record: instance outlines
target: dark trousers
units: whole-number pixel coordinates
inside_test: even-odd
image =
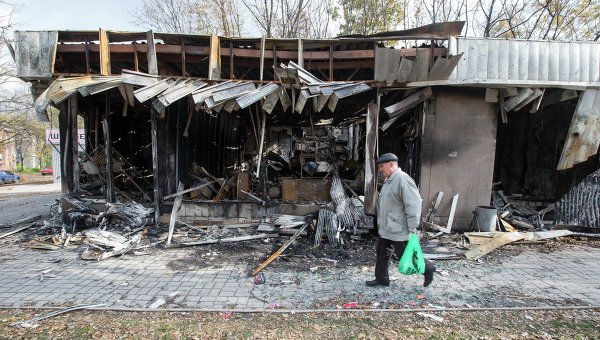
[[[377,258],[376,262],[375,271],[375,276],[377,281],[383,283],[389,283],[388,267],[391,255],[391,252],[388,252],[388,248],[392,245],[394,249],[396,256],[400,259],[404,251],[408,241],[394,241],[386,239],[380,237],[377,242],[376,247]],[[435,271],[435,265],[429,260],[425,259],[425,272],[431,272]]]

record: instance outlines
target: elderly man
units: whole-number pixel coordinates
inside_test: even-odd
[[[387,250],[392,244],[398,258],[401,258],[411,233],[417,233],[417,228],[420,222],[422,198],[413,179],[398,167],[398,157],[392,153],[386,153],[377,159],[378,171],[385,179],[377,204],[377,221],[379,236],[376,248],[377,257],[375,271],[375,280],[366,281],[366,286],[389,286],[388,266],[391,253]],[[424,288],[432,282],[436,266],[431,262],[425,259]]]

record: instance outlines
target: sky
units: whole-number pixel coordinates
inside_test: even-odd
[[[21,7],[13,17],[14,30],[96,30],[100,28],[111,30],[132,31],[145,31],[145,29],[131,23],[132,17],[130,12],[141,5],[142,0],[97,0],[93,1],[87,0],[8,0],[8,2],[20,4]]]

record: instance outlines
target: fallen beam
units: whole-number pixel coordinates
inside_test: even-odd
[[[6,233],[2,235],[0,235],[0,239],[4,238],[8,236],[12,235],[29,228],[35,225],[35,223],[22,227],[18,228],[12,231]]]
[[[176,198],[174,204],[173,203],[170,219],[169,228],[169,232],[166,244],[167,247],[170,246],[173,234],[178,211],[181,206],[183,195],[184,194],[179,194]],[[183,188],[183,183],[179,181],[178,188],[180,192]]]
[[[251,274],[251,277],[255,275],[263,269],[269,264],[273,261],[290,246],[293,241],[307,228],[309,224],[307,223],[300,229],[283,245],[274,253],[266,260],[257,267]]]
[[[195,190],[203,188],[210,185],[214,183],[215,182],[214,180],[207,183],[202,184],[191,188],[176,192],[176,193],[163,197],[163,201],[176,197]]]
[[[510,243],[524,239],[524,235],[518,232],[511,232],[505,233],[494,237],[489,241],[481,245],[466,252],[465,255],[469,260],[476,260],[493,251],[498,248]]]

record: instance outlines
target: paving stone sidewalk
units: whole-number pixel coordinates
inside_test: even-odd
[[[265,269],[266,284],[255,285],[253,278],[248,276],[248,263],[224,263],[218,268],[208,268],[197,270],[172,270],[168,265],[171,260],[188,258],[195,250],[191,249],[156,250],[149,255],[112,258],[100,262],[79,260],[77,252],[64,250],[51,252],[36,251],[5,244],[0,250],[0,307],[39,307],[105,303],[107,307],[147,308],[162,297],[166,302],[159,308],[227,309],[245,309],[284,308],[288,309],[341,308],[343,303],[356,302],[362,308],[476,307],[559,306],[600,306],[600,249],[580,245],[566,246],[561,250],[547,253],[528,249],[517,255],[476,262],[464,260],[437,261],[438,270],[433,285],[427,288],[422,287],[422,276],[403,276],[390,270],[392,284],[385,288],[365,287],[364,281],[372,278],[373,267],[336,266],[332,263],[303,271],[284,269],[275,263]],[[58,264],[51,261],[62,259]]]

